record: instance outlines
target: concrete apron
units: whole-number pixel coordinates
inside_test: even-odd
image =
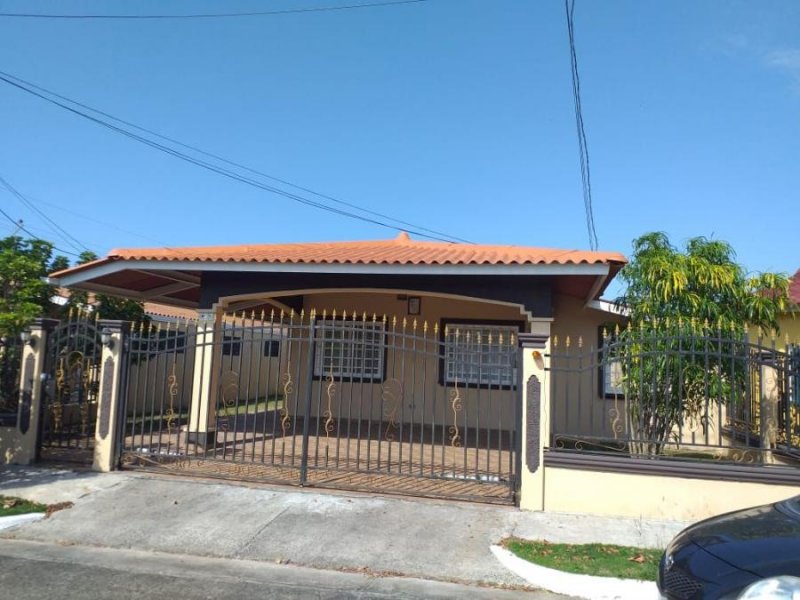
[[[508,536],[571,542],[607,542],[661,547],[686,524],[645,522],[626,519],[597,519],[585,516],[524,513],[510,507],[361,495],[233,485],[199,480],[118,473],[110,475],[90,474],[97,478],[114,477],[113,485],[95,483],[95,491],[75,498],[75,507],[56,513],[49,519],[2,532],[0,536],[41,541],[261,561],[284,562],[324,569],[366,570],[374,573],[399,574],[429,579],[500,585],[527,585],[524,580],[508,571],[493,555],[489,547]],[[0,494],[24,496],[24,488],[12,488],[9,482],[2,482]],[[84,479],[78,487],[82,490],[90,483]]]

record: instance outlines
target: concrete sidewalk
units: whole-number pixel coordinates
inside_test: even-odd
[[[154,476],[129,472],[108,474],[59,472],[13,468],[0,473],[0,494],[20,496],[40,501],[74,501],[75,507],[55,513],[51,518],[4,532],[2,536],[50,543],[71,544],[300,565],[317,568],[409,576],[432,580],[519,586],[525,583],[504,569],[490,552],[489,546],[508,536],[569,542],[602,542],[661,547],[686,524],[551,514],[526,513],[510,507],[325,492],[274,487],[237,485],[196,479]]]

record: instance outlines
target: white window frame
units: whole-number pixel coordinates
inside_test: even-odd
[[[332,376],[337,380],[370,381],[380,381],[384,380],[386,342],[386,332],[385,323],[377,321],[317,319],[315,323],[315,342],[314,375],[317,379]]]
[[[462,385],[469,387],[508,389],[515,386],[517,377],[516,360],[517,350],[516,345],[511,343],[511,335],[516,339],[520,329],[519,325],[487,323],[469,323],[449,322],[444,326],[443,365],[442,377],[444,385]],[[503,343],[499,344],[502,333]],[[492,342],[488,343],[490,334]],[[461,369],[456,368],[460,363]]]

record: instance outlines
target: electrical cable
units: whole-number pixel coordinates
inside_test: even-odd
[[[59,234],[62,239],[74,248],[78,250],[82,249],[91,252],[89,248],[72,235],[31,202],[27,197],[13,187],[5,178],[0,175],[0,183],[13,195],[29,208],[33,210],[48,222],[53,228],[54,233]]]
[[[418,227],[414,229],[397,226],[330,206],[264,183],[214,164],[189,155],[117,126],[53,99],[32,89],[18,77],[0,71],[0,80],[45,101],[139,142],[190,163],[227,177],[284,197],[294,201],[339,215],[359,220],[397,231],[404,231],[418,236],[445,242],[456,240],[471,243],[466,240],[438,232],[434,236],[425,232],[426,228]],[[409,223],[390,217],[382,216],[398,223],[407,224]],[[236,162],[224,160],[231,165],[239,166]],[[256,171],[243,166],[239,167],[261,174]],[[79,103],[67,99],[65,100],[79,106]],[[198,152],[214,157],[216,156],[198,150]],[[114,117],[108,117],[120,122],[125,122]],[[359,207],[362,212],[373,212]],[[191,146],[176,142],[185,147],[191,148]],[[99,114],[104,113],[87,108]],[[164,139],[169,139],[164,136],[158,136]],[[337,201],[344,204],[349,204],[342,201]],[[145,129],[133,126],[141,130]]]
[[[0,213],[13,224],[21,230],[27,234],[33,239],[41,239],[40,237],[34,234],[26,228],[23,225],[21,220],[15,220],[7,213],[0,207]],[[66,254],[80,258],[79,254],[63,249],[53,245],[53,249]]]
[[[574,16],[575,0],[565,0],[565,5],[570,53],[572,83],[581,171],[582,189],[584,200],[584,207],[590,248],[595,251],[598,246],[598,240],[594,220],[591,184],[589,154],[583,118],[580,91],[580,82],[574,36]]]
[[[118,226],[113,223],[94,218],[85,214],[65,207],[57,204],[45,201],[40,198],[31,198],[38,203],[66,213],[93,223],[112,229],[116,231],[161,245],[166,247],[166,245],[162,240],[129,230]]]
[[[268,174],[258,170],[164,135],[73,99],[64,96],[53,91],[0,70],[1,75],[51,96],[55,97],[143,132],[230,165],[319,197],[350,208],[422,231],[434,234],[440,238],[466,243],[473,243],[468,240],[433,229],[425,227],[375,211],[360,206],[314,190]]]
[[[430,0],[389,0],[389,1],[326,7],[313,7],[298,9],[287,9],[281,10],[232,13],[187,14],[139,15],[87,14],[83,15],[28,13],[0,13],[0,17],[15,18],[68,19],[73,20],[91,19],[136,20],[187,19],[229,18],[242,17],[250,17],[280,15],[302,13],[326,12],[414,4],[422,3]]]

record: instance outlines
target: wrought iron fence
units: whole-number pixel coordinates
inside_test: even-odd
[[[0,426],[16,426],[18,413],[20,373],[22,349],[22,344],[19,336],[3,336],[0,340]]]
[[[40,457],[45,459],[84,462],[91,462],[93,456],[102,346],[97,325],[98,314],[72,308],[67,316],[48,334],[43,373]]]
[[[134,327],[129,340],[121,461],[124,467],[172,469],[208,476],[216,476],[507,502],[513,501],[516,485],[514,466],[516,439],[516,328],[428,323],[365,314],[315,312],[227,315],[217,324],[187,322],[165,326]]]
[[[620,455],[679,460],[711,460],[755,464],[800,463],[800,348],[787,343],[780,346],[777,339],[752,338],[715,327],[679,324],[665,331],[651,327],[602,332],[596,345],[579,338],[553,339],[550,356],[551,398],[551,451],[609,453]]]

